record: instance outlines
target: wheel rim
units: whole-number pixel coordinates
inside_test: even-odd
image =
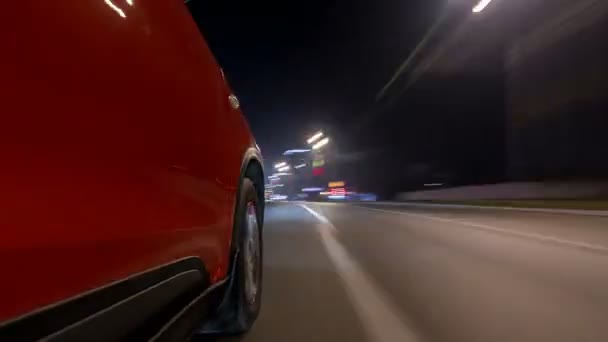
[[[243,247],[245,286],[245,296],[248,303],[252,304],[255,302],[258,291],[259,281],[260,255],[260,248],[259,229],[257,219],[256,208],[254,203],[250,202],[247,206],[245,225],[244,248]]]

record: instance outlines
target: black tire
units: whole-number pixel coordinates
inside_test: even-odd
[[[262,284],[262,265],[263,255],[262,222],[261,218],[263,207],[253,182],[248,178],[244,178],[241,186],[238,205],[237,205],[233,238],[233,252],[236,258],[233,287],[230,296],[232,300],[233,322],[232,331],[238,334],[242,334],[248,332],[259,315],[261,306]],[[247,288],[248,275],[247,260],[248,256],[246,252],[248,240],[247,224],[250,217],[248,213],[252,204],[254,207],[254,211],[257,224],[257,241],[258,251],[256,279],[257,288],[255,295],[247,294]]]

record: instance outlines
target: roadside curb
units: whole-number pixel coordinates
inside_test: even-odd
[[[475,209],[498,210],[512,211],[531,212],[557,214],[565,214],[574,215],[593,216],[608,217],[608,211],[598,210],[563,209],[539,208],[530,208],[508,207],[486,206],[467,205],[455,204],[423,203],[425,202],[366,202],[366,204],[379,205],[404,206],[417,207],[434,207],[441,208],[464,209]]]

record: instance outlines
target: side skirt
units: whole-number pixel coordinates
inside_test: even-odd
[[[101,341],[134,340],[179,341],[176,337],[182,336],[186,338],[193,333],[220,302],[217,298],[228,279],[210,286],[209,277],[202,261],[196,257],[188,257],[135,275],[38,310],[8,322],[0,323],[0,341],[36,341],[42,339],[46,341]]]

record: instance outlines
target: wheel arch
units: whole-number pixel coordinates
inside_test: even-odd
[[[264,199],[264,171],[262,158],[258,148],[250,147],[244,153],[242,158],[239,176],[237,180],[236,193],[234,198],[232,220],[231,224],[228,250],[229,256],[228,275],[233,272],[234,259],[236,251],[235,249],[236,243],[236,231],[238,223],[239,207],[241,200],[242,185],[245,178],[250,178],[256,189],[258,197],[258,221],[260,229],[263,229],[265,200]]]
[[[233,229],[236,222],[237,208],[241,200],[240,196],[242,180],[245,178],[249,178],[253,183],[257,193],[258,197],[259,208],[258,219],[261,227],[263,227],[264,217],[264,208],[265,204],[264,191],[264,185],[265,181],[263,161],[260,151],[255,147],[250,147],[245,152],[242,159],[240,173],[238,181],[237,195],[235,201],[234,206]]]

